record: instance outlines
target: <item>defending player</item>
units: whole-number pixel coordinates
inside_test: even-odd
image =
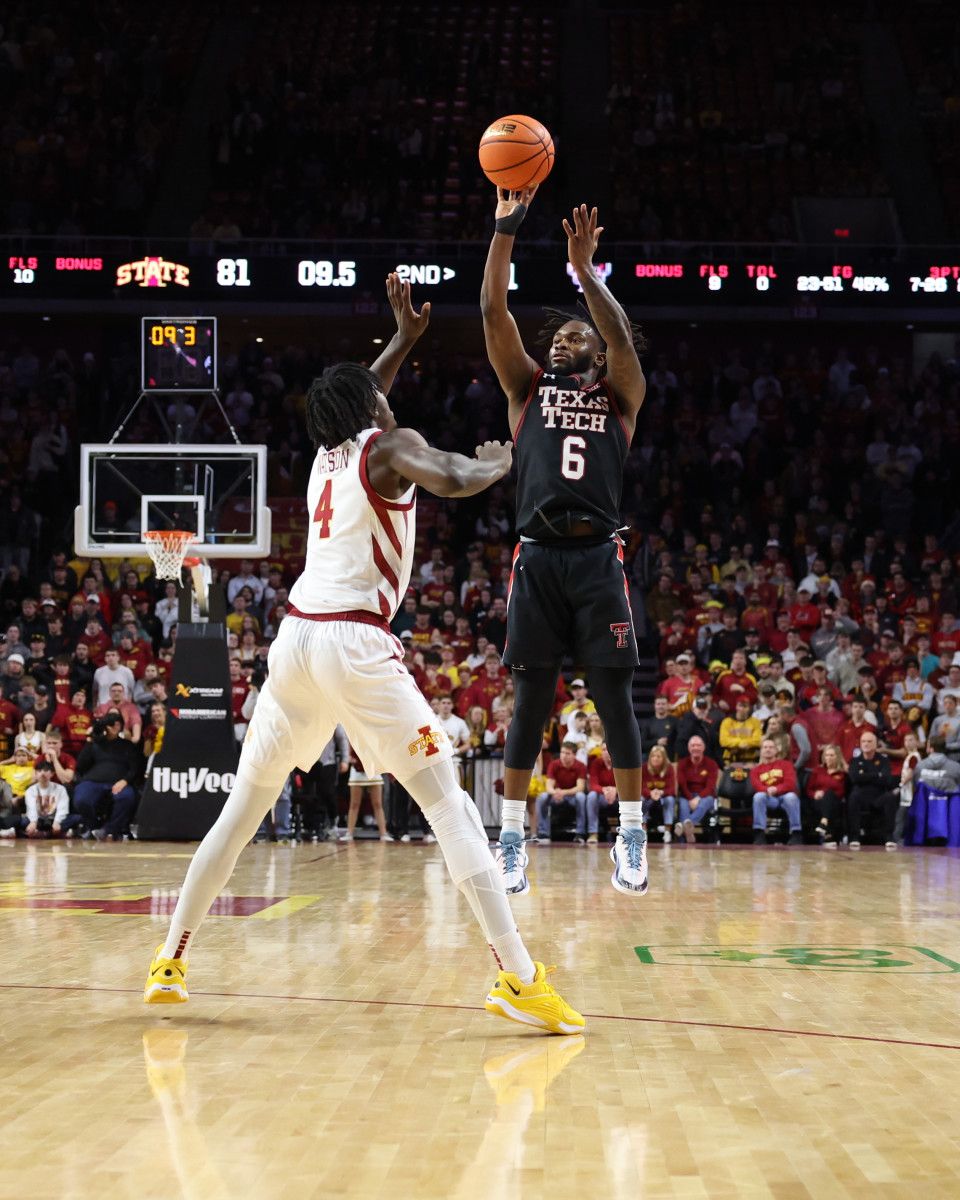
[[[564,223],[569,261],[580,282],[587,308],[582,317],[550,310],[548,363],[545,371],[527,353],[506,303],[514,238],[537,188],[515,193],[498,190],[495,230],[485,266],[481,302],[487,354],[509,402],[508,416],[517,456],[516,526],[521,539],[515,551],[509,591],[505,661],[514,671],[516,708],[506,741],[503,816],[498,857],[509,893],[526,892],[523,816],[531,772],[554,701],[559,667],[567,651],[588,671],[592,695],[604,723],[620,798],[620,831],[612,851],[614,888],[638,896],[647,892],[646,835],[642,828],[641,743],[632,703],[632,680],[638,657],[618,529],[624,465],[646,391],[638,354],[644,340],[592,266],[600,234],[596,210],[580,205]]]
[[[386,284],[399,329],[371,370],[348,362],[328,369],[310,387],[307,398],[307,429],[317,449],[308,489],[309,532],[305,568],[291,591],[289,609],[270,653],[270,669],[245,740],[235,784],[221,814],[197,850],[186,877],[165,943],[157,949],[143,994],[147,1003],[185,1002],[187,957],[191,939],[293,768],[313,765],[339,721],[367,767],[390,771],[414,797],[430,823],[455,883],[465,895],[501,967],[485,1003],[489,1012],[556,1033],[580,1034],[585,1024],[546,981],[546,968],[532,961],[519,934],[476,807],[457,779],[450,741],[402,662],[404,651],[388,627],[409,584],[415,537],[415,491],[417,483],[437,496],[468,497],[486,488],[510,471],[513,447],[490,441],[477,448],[475,459],[433,449],[414,430],[398,428],[385,396],[405,356],[428,324],[429,305],[417,314],[411,304],[409,287],[392,274]]]

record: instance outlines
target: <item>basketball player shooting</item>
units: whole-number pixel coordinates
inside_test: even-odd
[[[516,696],[515,713],[506,738],[502,826],[497,855],[509,894],[528,891],[522,823],[530,779],[554,701],[560,665],[566,652],[587,669],[592,695],[604,725],[619,795],[620,829],[612,851],[614,888],[629,895],[643,895],[647,889],[646,835],[642,827],[640,734],[632,703],[632,681],[638,658],[618,527],[624,465],[646,389],[638,353],[644,346],[642,337],[593,267],[601,230],[596,211],[581,204],[564,223],[568,258],[582,288],[586,309],[581,315],[551,310],[544,334],[549,345],[545,370],[526,351],[506,301],[514,239],[535,194],[535,187],[518,192],[498,191],[494,232],[484,270],[481,304],[487,353],[508,401],[508,417],[517,460],[516,524],[519,536],[510,582],[504,662],[513,670]]]
[[[584,1018],[567,1005],[547,981],[547,968],[532,960],[519,933],[477,809],[459,782],[449,738],[403,663],[403,649],[389,625],[405,595],[412,570],[417,484],[439,497],[469,497],[485,489],[510,472],[512,444],[486,441],[471,458],[434,449],[415,430],[398,427],[386,397],[401,364],[430,321],[428,303],[417,313],[411,305],[410,286],[391,273],[386,283],[398,330],[371,369],[349,362],[328,368],[307,391],[307,429],[317,449],[308,487],[309,525],[305,569],[291,590],[289,608],[270,653],[270,670],[246,736],[234,786],[221,814],[192,859],[165,943],[156,950],[143,995],[150,1004],[186,1002],[187,957],[194,934],[294,768],[312,766],[340,722],[367,769],[389,771],[417,801],[431,826],[454,882],[464,894],[501,968],[485,1002],[486,1011],[557,1034],[578,1034],[584,1029]]]

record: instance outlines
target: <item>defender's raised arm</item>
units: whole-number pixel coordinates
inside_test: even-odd
[[[389,392],[402,363],[418,339],[423,335],[429,324],[431,305],[429,301],[423,304],[419,313],[412,307],[410,282],[402,282],[396,272],[391,272],[386,279],[387,294],[397,325],[397,330],[370,368],[380,380],[384,394]]]

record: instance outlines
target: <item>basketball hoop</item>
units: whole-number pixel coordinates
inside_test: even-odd
[[[200,614],[204,617],[208,616],[208,585],[209,569],[198,556],[187,556],[186,552],[190,545],[198,540],[195,533],[179,530],[147,530],[142,533],[158,579],[170,579],[180,584],[183,566],[189,568]]]
[[[158,579],[167,579],[179,582],[181,578],[181,573],[189,545],[196,540],[196,533],[180,530],[144,530],[143,537],[149,554],[154,564],[155,572]]]

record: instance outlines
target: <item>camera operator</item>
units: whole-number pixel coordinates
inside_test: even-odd
[[[118,712],[111,711],[95,722],[92,741],[84,746],[77,761],[78,782],[75,789],[74,805],[84,824],[93,837],[102,841],[109,837],[122,841],[137,805],[137,796],[133,785],[142,772],[142,757],[138,748],[122,738],[123,718]],[[98,809],[105,800],[110,804],[109,812],[102,826],[97,825]]]

